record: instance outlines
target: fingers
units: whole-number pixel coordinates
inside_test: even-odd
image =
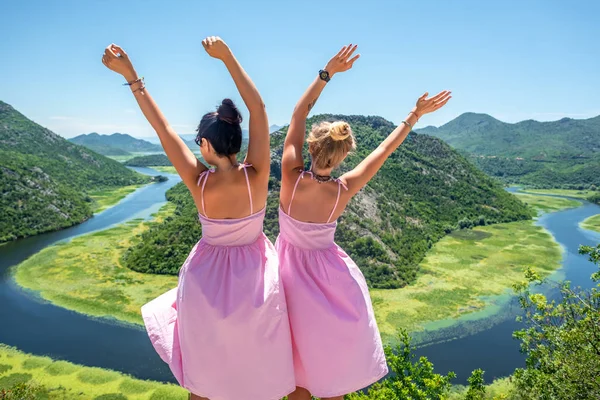
[[[431,100],[436,101],[437,101],[448,95],[450,92],[446,90],[445,90],[432,97]]]
[[[353,58],[348,61],[348,64],[352,65],[356,60],[360,58],[360,54],[357,54],[357,55],[353,57]]]
[[[426,92],[418,99],[420,101],[424,101],[427,97],[429,94],[430,93]]]
[[[113,54],[118,55],[116,54],[120,54],[122,57],[126,57],[127,55],[123,49],[119,46],[115,44],[113,44],[109,47],[111,47],[111,51],[113,51]]]
[[[356,50],[357,49],[357,45],[352,46],[351,44],[346,52],[344,56],[344,59],[348,59]]]
[[[341,50],[336,54],[335,58],[340,58],[345,51],[346,51],[347,47],[348,46],[343,46]]]

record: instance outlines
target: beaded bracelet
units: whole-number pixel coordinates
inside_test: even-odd
[[[406,125],[412,130],[413,128],[413,126],[409,123],[406,121],[404,120],[400,122]]]
[[[124,86],[130,86],[136,83],[140,82],[144,82],[144,77],[140,77],[142,78],[139,78],[133,81],[122,84]]]

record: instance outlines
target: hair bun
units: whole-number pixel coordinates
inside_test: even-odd
[[[341,121],[336,121],[331,124],[329,130],[329,134],[334,141],[342,141],[348,138],[351,134],[351,130],[350,126],[347,122]]]
[[[220,105],[217,110],[218,119],[222,121],[226,122],[230,124],[241,124],[242,120],[242,117],[239,111],[231,99],[225,98]]]

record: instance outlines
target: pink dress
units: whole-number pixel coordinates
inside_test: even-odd
[[[287,214],[280,208],[279,212],[280,234],[276,243],[292,332],[292,340],[296,385],[309,390],[314,397],[334,397],[350,393],[363,388],[379,380],[388,373],[385,356],[366,281],[362,273],[352,260],[334,241],[337,221],[330,222],[339,200],[342,183],[338,180],[338,197],[327,223],[310,223],[299,221],[291,217],[291,207],[298,183],[309,172],[303,171],[296,182]]]
[[[295,390],[290,330],[284,293],[280,283],[277,255],[273,246],[263,232],[264,209],[254,214],[247,173],[244,167],[249,192],[251,215],[240,219],[213,219],[199,215],[203,230],[202,239],[195,245],[181,269],[178,287],[160,296],[142,307],[142,314],[147,331],[155,350],[169,366],[179,384],[194,394],[214,400],[276,400]],[[198,185],[202,180],[202,206],[204,210],[203,190],[210,173],[206,170],[199,178]]]

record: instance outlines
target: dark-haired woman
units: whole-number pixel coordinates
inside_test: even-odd
[[[305,142],[307,117],[328,82],[335,74],[349,70],[360,56],[352,56],[358,46],[349,45],[342,48],[319,73],[297,104],[294,110],[283,148],[279,219],[280,233],[276,245],[280,259],[281,274],[287,297],[292,334],[297,390],[288,396],[289,400],[310,400],[312,396],[332,400],[342,400],[345,394],[361,389],[375,382],[387,374],[387,365],[365,278],[351,258],[334,241],[337,222],[349,202],[374,176],[386,160],[406,138],[414,124],[425,114],[441,108],[450,98],[450,93],[445,91],[428,100],[426,92],[403,122],[371,153],[354,168],[336,179],[331,176],[333,171],[356,145],[350,125],[345,121],[322,122],[313,126],[307,139],[311,165],[309,170],[304,170],[303,150]]]
[[[238,163],[236,157],[242,142],[241,116],[231,100],[225,99],[216,111],[205,114],[198,127],[196,141],[206,162],[215,168],[209,169],[198,160],[174,131],[150,96],[143,81],[139,78],[126,53],[116,45],[107,46],[103,59],[103,64],[124,77],[145,116],[157,133],[165,152],[191,193],[198,209],[203,231],[202,238],[193,248],[181,269],[178,288],[166,293],[142,307],[142,315],[150,338],[157,352],[170,367],[178,382],[192,393],[191,399],[232,400],[244,399],[263,400],[276,400],[295,389],[289,325],[284,295],[280,283],[276,251],[262,231],[267,195],[270,159],[268,119],[260,94],[226,44],[219,37],[209,37],[202,42],[209,56],[222,60],[230,73],[250,113],[248,150],[244,163]]]

